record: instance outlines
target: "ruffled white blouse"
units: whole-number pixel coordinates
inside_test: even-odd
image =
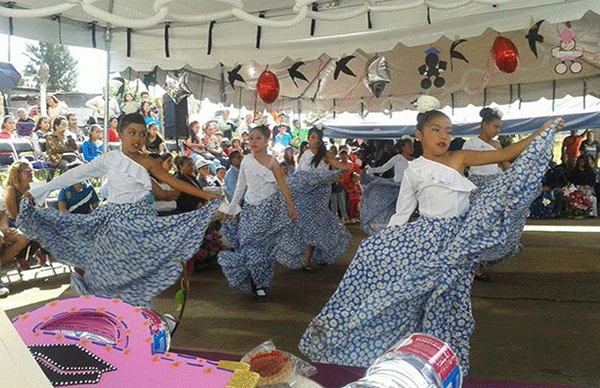
[[[478,137],[475,137],[465,142],[462,148],[466,150],[487,151],[492,151],[497,149]],[[473,166],[469,167],[469,174],[478,175],[493,175],[498,174],[504,171],[496,164],[487,164],[489,165],[477,166]]]
[[[406,223],[418,204],[420,214],[432,218],[451,218],[465,213],[469,207],[469,193],[477,187],[457,171],[443,164],[424,158],[420,157],[409,163],[409,167],[405,170],[396,207],[396,212],[391,218],[388,226],[397,225],[402,225]]]
[[[241,163],[236,188],[232,199],[230,203],[222,212],[232,215],[238,214],[241,210],[239,203],[242,197],[243,197],[246,204],[255,205],[274,194],[277,190],[277,181],[273,171],[258,162],[251,154],[244,157]]]
[[[30,189],[31,194],[38,205],[42,205],[50,192],[96,177],[103,176],[107,177],[108,203],[134,203],[146,198],[152,189],[151,180],[148,171],[144,167],[127,156],[121,150],[114,150],[100,156],[88,163],[67,171],[46,184]]]
[[[318,169],[328,170],[329,168],[328,164],[323,160],[321,160],[316,168],[310,164],[312,160],[315,155],[310,149],[307,149],[302,155],[299,160],[296,169],[298,171],[305,171],[309,170]]]

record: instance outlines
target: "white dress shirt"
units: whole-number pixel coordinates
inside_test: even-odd
[[[396,207],[396,213],[391,218],[388,226],[397,225],[402,225],[406,223],[418,204],[420,214],[432,218],[451,218],[462,214],[469,209],[469,193],[477,187],[459,172],[450,167],[423,157],[420,157],[409,163],[409,167],[405,170]]]

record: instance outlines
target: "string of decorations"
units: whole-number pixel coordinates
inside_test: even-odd
[[[287,20],[274,20],[255,16],[245,11],[243,2],[239,0],[206,0],[215,3],[223,4],[231,8],[215,12],[196,15],[177,14],[169,11],[169,5],[179,0],[155,0],[153,4],[154,15],[142,19],[126,18],[105,11],[93,5],[98,0],[73,0],[73,1],[58,5],[27,9],[20,9],[0,7],[0,16],[15,18],[27,18],[46,17],[66,12],[79,6],[86,13],[95,19],[103,21],[117,27],[138,29],[152,27],[168,21],[188,23],[208,23],[213,20],[218,21],[233,17],[243,21],[263,27],[280,28],[288,28],[297,25],[306,19],[333,21],[338,21],[350,19],[367,14],[370,21],[370,14],[374,12],[389,12],[406,10],[424,6],[428,8],[440,10],[449,10],[464,7],[474,3],[490,5],[506,4],[517,0],[458,0],[450,4],[445,1],[431,0],[415,0],[409,3],[403,2],[392,4],[378,5],[378,0],[363,0],[361,5],[351,11],[335,10],[320,11],[313,6],[314,0],[296,0],[292,10],[295,16]]]

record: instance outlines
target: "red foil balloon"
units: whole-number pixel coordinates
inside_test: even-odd
[[[256,88],[259,96],[265,103],[269,104],[275,101],[279,94],[280,88],[278,79],[274,73],[268,70],[264,70],[261,74],[258,79]]]
[[[501,72],[508,73],[513,73],[516,69],[519,62],[519,58],[518,51],[516,47],[513,42],[506,38],[502,37],[497,37],[494,42],[492,49],[492,51],[496,65]]]

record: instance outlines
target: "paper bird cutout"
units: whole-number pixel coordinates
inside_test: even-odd
[[[153,71],[144,75],[143,80],[144,85],[147,87],[158,84],[157,83],[156,78],[156,70]]]
[[[288,69],[287,70],[289,74],[291,79],[296,87],[298,87],[296,80],[296,78],[309,82],[308,79],[297,69],[305,63],[301,61],[295,63]]]
[[[453,63],[452,59],[454,58],[462,60],[466,62],[466,63],[470,63],[469,62],[465,56],[460,52],[456,51],[456,48],[462,43],[466,42],[468,40],[464,39],[458,39],[460,40],[456,40],[451,44],[450,53],[450,59],[451,69],[453,72]]]
[[[543,43],[544,39],[543,36],[539,34],[539,29],[541,25],[544,21],[544,18],[536,23],[529,29],[528,33],[525,37],[527,38],[529,43],[529,47],[536,57],[537,58],[538,56],[536,43],[538,42]]]
[[[350,55],[342,58],[340,60],[336,61],[336,67],[334,73],[334,80],[337,80],[339,76],[340,72],[342,72],[346,74],[351,76],[356,77],[356,76],[347,65],[348,64],[350,60],[354,59],[355,57],[354,55]]]
[[[239,74],[238,73],[243,65],[238,65],[232,70],[227,72],[228,74],[228,79],[230,84],[233,90],[234,89],[235,91],[234,83],[235,85],[235,81],[245,82],[244,78]]]
[[[115,77],[111,79],[121,83],[121,85],[118,90],[117,89],[116,95],[123,95],[125,91],[125,81],[123,77]]]

